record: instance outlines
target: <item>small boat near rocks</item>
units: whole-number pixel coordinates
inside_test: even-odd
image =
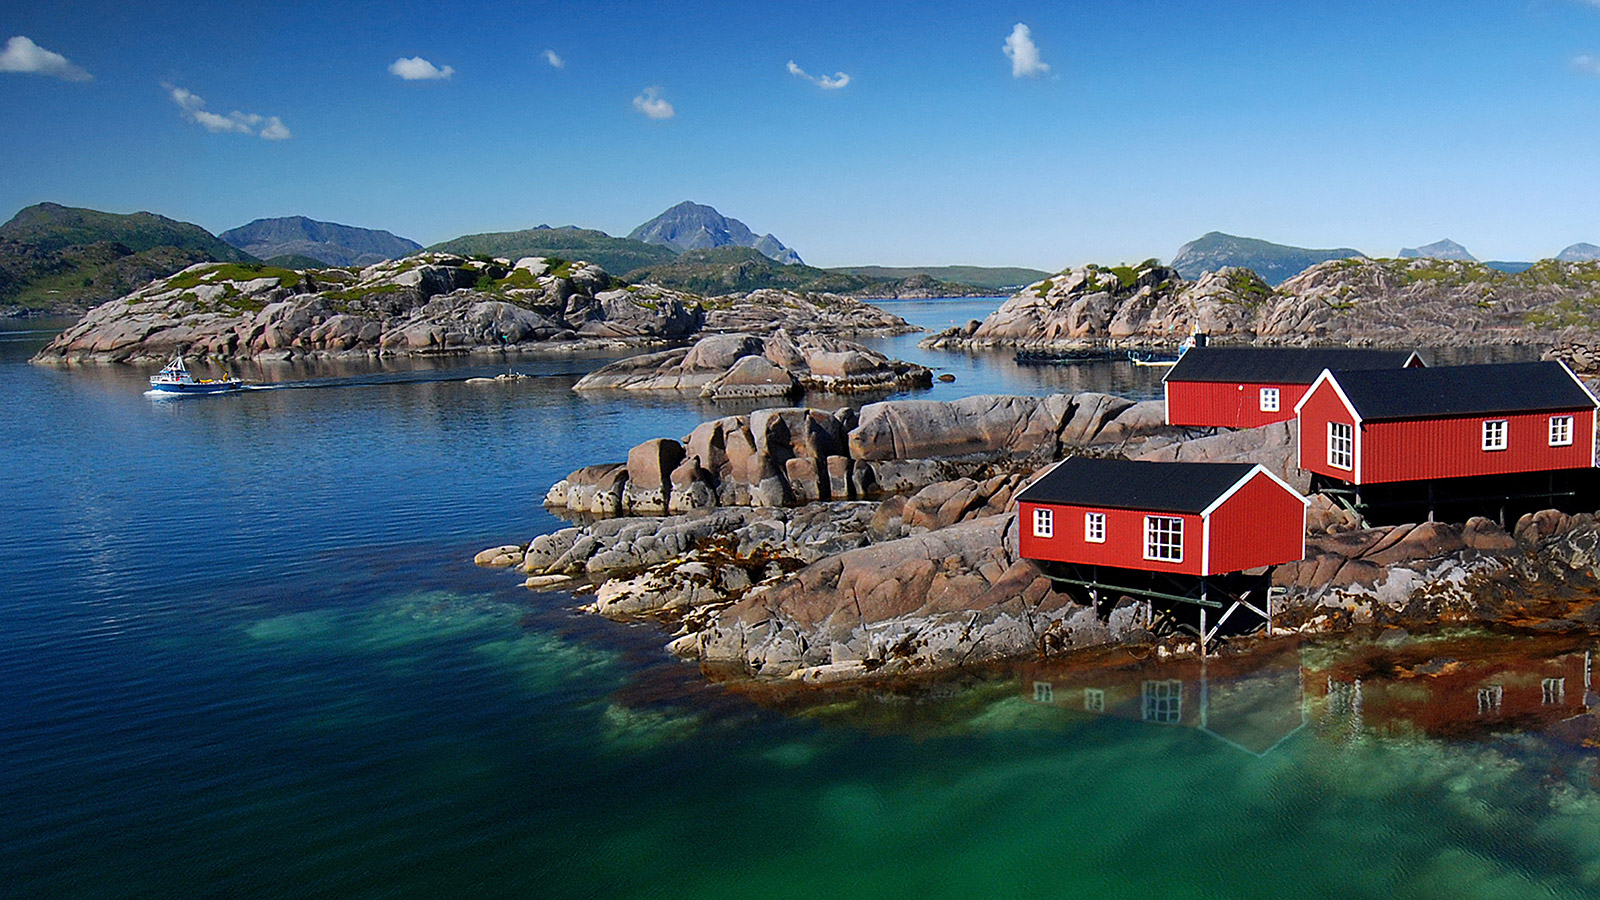
[[[208,394],[230,392],[242,390],[243,384],[241,379],[229,376],[225,370],[221,379],[197,379],[188,370],[181,355],[176,356],[157,374],[149,378],[152,393],[167,394]]]

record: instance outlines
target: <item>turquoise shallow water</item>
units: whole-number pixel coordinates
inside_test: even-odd
[[[1542,677],[1531,662],[1482,669],[1506,689],[1507,714],[1445,727],[1405,710],[1422,678],[1367,671],[1365,714],[1351,712],[1346,671],[1312,658],[1293,669],[1304,725],[1259,757],[1196,727],[1193,694],[1173,726],[1082,711],[1082,676],[1031,670],[797,708],[729,692],[661,653],[662,633],[576,615],[563,595],[530,595],[507,576],[470,565],[475,550],[558,527],[537,501],[561,474],[722,411],[687,398],[576,397],[568,388],[595,360],[519,360],[516,368],[539,377],[513,385],[467,386],[461,379],[499,369],[465,363],[261,371],[300,387],[157,403],[141,395],[142,372],[113,368],[61,371],[23,362],[42,336],[0,334],[0,445],[6,449],[6,513],[0,525],[0,833],[0,895],[11,897],[1208,897],[1592,897],[1600,894],[1600,774],[1587,747],[1581,668],[1572,670],[1559,716],[1510,717],[1517,686]],[[1051,390],[1064,378],[1147,396],[1143,372],[1038,373],[967,355],[942,360],[959,378],[922,395]],[[1118,685],[1195,680],[1193,672],[1142,672],[1095,681],[1115,698]],[[982,303],[893,307],[912,318],[982,315]],[[1215,678],[1207,707],[1220,717],[1231,681]],[[1529,658],[1579,659],[1571,648],[1534,648]]]

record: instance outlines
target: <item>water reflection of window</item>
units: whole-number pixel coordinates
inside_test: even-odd
[[[1034,694],[1034,701],[1042,703],[1053,703],[1053,683],[1049,682],[1034,682],[1033,686]]]
[[[1477,696],[1479,715],[1498,714],[1501,708],[1503,697],[1503,687],[1499,685],[1490,685],[1478,689]]]
[[[1105,693],[1103,689],[1097,689],[1089,688],[1085,689],[1084,702],[1084,708],[1086,711],[1103,712],[1105,707]]]
[[[1346,715],[1355,712],[1359,701],[1359,681],[1353,683],[1339,681],[1329,678],[1327,685],[1328,712],[1335,715]]]
[[[1176,724],[1181,720],[1183,681],[1179,680],[1143,681],[1142,691],[1143,703],[1142,716],[1145,721],[1167,724]]]
[[[1545,678],[1542,682],[1542,701],[1544,705],[1559,705],[1564,704],[1564,688],[1565,678]]]

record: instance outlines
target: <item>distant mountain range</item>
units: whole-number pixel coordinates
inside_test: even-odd
[[[313,260],[327,266],[366,266],[412,254],[422,249],[420,244],[384,231],[313,220],[302,216],[258,219],[246,225],[223,232],[217,237],[230,245],[276,265],[289,264],[296,261],[288,257]]]
[[[1202,273],[1232,266],[1251,269],[1275,287],[1313,265],[1329,260],[1347,258],[1365,258],[1365,254],[1352,248],[1317,250],[1278,244],[1263,240],[1211,232],[1182,246],[1171,264],[1185,279],[1194,280]],[[1478,261],[1464,246],[1448,238],[1418,247],[1401,249],[1396,257],[1402,259],[1434,259],[1473,262]],[[1553,258],[1564,263],[1600,259],[1600,246],[1587,243],[1575,243]],[[1513,274],[1522,272],[1534,266],[1533,262],[1505,261],[1488,261],[1481,264],[1490,268]]]
[[[1195,281],[1202,273],[1230,266],[1249,268],[1270,284],[1276,285],[1315,264],[1329,260],[1365,256],[1361,252],[1351,248],[1325,249],[1310,249],[1272,243],[1264,240],[1211,232],[1181,247],[1170,265],[1186,279]]]
[[[640,242],[670,247],[678,251],[703,250],[732,246],[753,248],[779,263],[794,265],[803,264],[800,256],[769,233],[758,237],[741,221],[724,216],[712,207],[685,200],[633,229],[627,237]]]
[[[73,312],[120,297],[155,278],[171,274],[195,263],[211,261],[256,262],[254,257],[222,241],[203,228],[147,212],[120,214],[43,203],[23,209],[0,228],[0,310]]]

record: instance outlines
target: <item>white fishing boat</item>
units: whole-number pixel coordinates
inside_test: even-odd
[[[221,379],[196,379],[188,370],[181,356],[177,356],[156,375],[149,379],[152,391],[161,393],[194,394],[219,393],[242,390],[243,380],[229,376],[225,370]]]

